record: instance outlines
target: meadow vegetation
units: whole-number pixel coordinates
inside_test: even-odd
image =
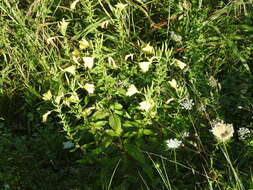
[[[253,0],[122,0],[0,0],[0,189],[7,190],[128,190],[132,189],[141,190],[248,190],[253,189],[253,24]]]

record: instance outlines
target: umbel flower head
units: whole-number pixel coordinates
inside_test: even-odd
[[[182,143],[183,142],[175,138],[173,139],[169,139],[166,141],[167,147],[171,149],[175,149],[181,146]]]
[[[233,137],[234,129],[232,124],[227,124],[223,122],[225,121],[220,120],[216,120],[212,122],[211,123],[212,127],[211,131],[218,141],[223,142],[227,141],[228,140],[232,137]]]

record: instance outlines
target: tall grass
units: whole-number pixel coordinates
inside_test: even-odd
[[[0,185],[2,189],[144,189],[150,190],[155,189],[181,190],[186,189],[227,189],[242,190],[253,189],[252,170],[252,137],[253,79],[252,75],[253,9],[251,0],[225,1],[125,0],[127,1],[99,0],[62,1],[58,0],[15,0],[1,0],[0,5],[0,170]],[[234,132],[226,142],[221,142],[212,132],[213,122],[218,119],[225,125],[233,127]]]

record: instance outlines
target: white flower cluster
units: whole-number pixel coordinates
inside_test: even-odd
[[[181,146],[182,143],[183,142],[175,138],[173,139],[168,139],[166,142],[166,143],[168,147],[168,148],[173,149],[175,149]]]
[[[223,122],[225,121],[219,120],[215,120],[211,122],[212,127],[211,131],[218,141],[224,142],[228,140],[232,137],[233,137],[234,129],[232,124],[227,124]]]
[[[251,136],[251,132],[250,129],[243,127],[241,128],[239,128],[238,133],[239,138],[240,140],[244,140],[250,137]]]
[[[191,110],[194,105],[194,103],[192,99],[186,99],[184,100],[180,103],[180,105],[181,107],[186,110]]]

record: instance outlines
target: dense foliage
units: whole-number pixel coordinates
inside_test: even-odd
[[[253,189],[253,177],[252,173],[253,151],[253,9],[251,0],[220,1],[156,0],[78,0],[73,1],[49,0],[0,0],[0,7],[0,136],[0,189],[67,189],[105,189],[109,190],[128,189],[179,189],[227,189],[242,190]]]

